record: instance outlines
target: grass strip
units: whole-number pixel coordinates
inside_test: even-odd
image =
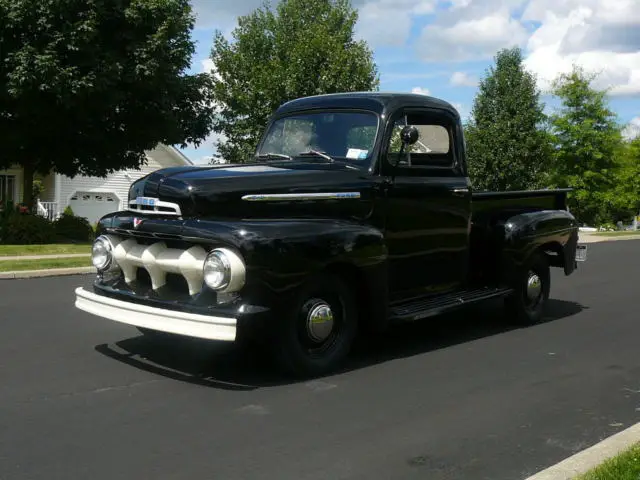
[[[578,476],[573,480],[638,480],[640,477],[640,443],[638,443],[616,456],[606,460],[600,465],[582,475]]]
[[[58,258],[50,259],[28,260],[10,260],[0,262],[0,272],[7,272],[31,270],[43,270],[59,268],[88,267],[93,266],[90,258],[80,257],[82,258]]]
[[[71,254],[91,254],[91,244],[46,244],[44,245],[0,245],[0,256],[42,255]]]

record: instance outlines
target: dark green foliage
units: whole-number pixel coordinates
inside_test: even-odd
[[[640,136],[636,139],[623,143],[620,149],[616,155],[617,165],[613,195],[613,207],[612,218],[613,222],[622,221],[626,223],[630,223],[634,217],[640,213]]]
[[[66,210],[53,224],[59,242],[77,242],[84,243],[91,242],[94,237],[94,231],[89,221],[85,218],[67,214]]]
[[[608,108],[606,97],[607,92],[594,89],[591,85],[594,75],[587,75],[581,68],[575,67],[572,72],[560,76],[555,83],[553,92],[562,102],[562,108],[551,117],[556,148],[554,167],[554,185],[561,187],[569,186],[575,189],[569,197],[569,205],[571,210],[581,223],[592,225],[610,221],[613,212],[620,207],[620,198],[616,198],[620,192],[620,187],[616,187],[616,179],[621,180],[620,169],[624,148],[622,142],[622,127],[617,123],[615,113]]]
[[[31,204],[33,174],[54,171],[72,177],[79,174],[101,176],[126,168],[138,168],[145,163],[144,151],[153,148],[160,142],[170,145],[199,144],[210,132],[213,112],[209,74],[187,75],[195,45],[190,36],[194,23],[189,0],[0,0],[0,131],[3,139],[0,169],[22,164],[25,172],[25,204]]]
[[[470,120],[465,130],[469,175],[475,190],[516,190],[542,188],[548,186],[548,173],[552,150],[549,136],[545,129],[546,118],[534,76],[523,68],[521,52],[519,48],[500,50],[495,58],[495,66],[491,67],[486,77],[480,82],[479,91],[475,99]]]
[[[283,0],[273,9],[268,5],[256,10],[252,14],[239,18],[237,27],[233,32],[234,42],[230,43],[220,32],[216,32],[211,57],[215,67],[213,78],[215,99],[220,108],[213,130],[224,135],[227,139],[218,145],[219,155],[233,162],[245,162],[253,153],[260,135],[273,111],[286,101],[303,96],[348,91],[377,90],[379,81],[371,50],[363,41],[354,41],[354,27],[357,20],[357,13],[347,0]]]
[[[41,216],[29,214],[21,214],[14,212],[6,214],[1,222],[0,229],[0,242],[4,244],[15,245],[44,244],[55,243],[56,235],[53,225],[49,220]]]

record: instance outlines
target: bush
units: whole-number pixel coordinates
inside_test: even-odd
[[[55,243],[56,237],[55,229],[52,224],[47,218],[37,215],[13,213],[4,216],[1,227],[0,236],[0,241],[5,244],[19,245],[38,244],[46,244]]]
[[[83,243],[92,241],[94,236],[94,231],[90,223],[86,218],[70,215],[66,211],[53,223],[55,232],[60,241],[66,241],[79,242]]]

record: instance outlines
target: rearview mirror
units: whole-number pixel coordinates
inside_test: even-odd
[[[402,129],[400,134],[402,142],[406,145],[413,145],[418,141],[419,137],[419,133],[416,127],[411,125],[407,125]]]

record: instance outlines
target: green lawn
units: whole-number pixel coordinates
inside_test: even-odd
[[[81,254],[83,253],[90,254],[91,250],[91,244],[49,244],[45,245],[0,245],[0,256],[42,255],[69,254]]]
[[[573,480],[638,480],[640,477],[640,442],[633,447],[612,458],[585,474],[577,477]]]
[[[32,260],[10,260],[0,261],[0,272],[22,271],[29,270],[36,270],[62,268],[85,267],[92,266],[90,257],[84,258],[77,258],[63,258]]]

